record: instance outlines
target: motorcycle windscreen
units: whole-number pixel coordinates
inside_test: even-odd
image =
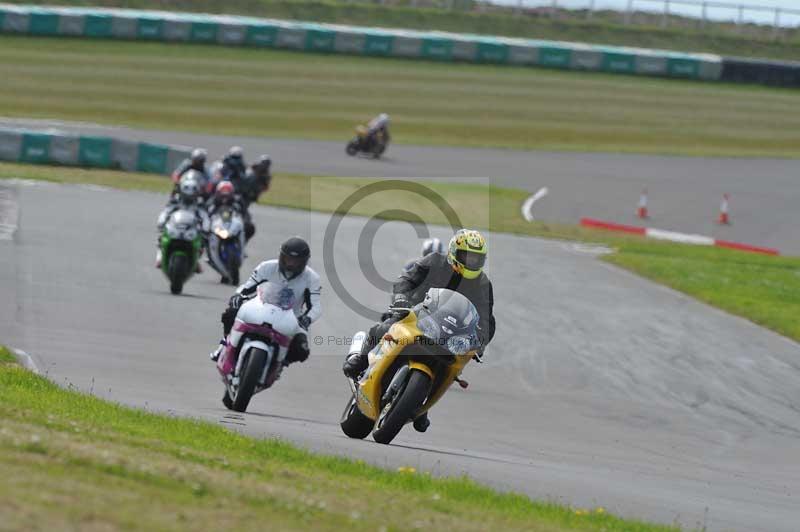
[[[263,304],[269,304],[280,308],[286,310],[293,308],[295,303],[295,295],[292,289],[278,283],[269,282],[259,285],[258,294]]]
[[[430,289],[424,301],[415,307],[418,328],[428,340],[442,347],[455,355],[461,355],[480,347],[477,332],[479,317],[477,310],[473,304],[463,295],[454,291],[445,289]]]
[[[193,212],[186,210],[179,210],[172,214],[166,225],[166,230],[170,238],[191,240],[195,238],[197,233],[195,215]]]

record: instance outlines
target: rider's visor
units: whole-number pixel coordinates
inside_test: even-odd
[[[476,271],[482,269],[486,261],[486,254],[465,250],[457,250],[455,256],[457,261],[461,264],[468,270]]]
[[[283,254],[280,259],[281,265],[284,270],[289,272],[296,273],[300,272],[304,269],[307,262],[307,258],[303,257],[295,257],[288,255]]]

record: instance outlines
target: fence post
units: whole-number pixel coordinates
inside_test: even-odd
[[[595,0],[590,0],[589,7],[587,13],[587,20],[592,20],[594,12],[595,6]]]
[[[628,26],[631,22],[631,20],[633,12],[633,4],[634,0],[628,0],[626,12],[625,11],[624,24]]]
[[[701,27],[704,29],[707,23],[707,2],[704,0],[702,4],[702,18]]]
[[[664,11],[662,19],[662,25],[661,23],[662,28],[666,28],[668,24],[668,19],[670,12],[670,0],[665,0],[664,7]]]
[[[555,19],[557,15],[558,4],[558,0],[552,0],[551,11],[551,19]]]
[[[776,8],[775,11],[774,23],[773,32],[773,38],[777,40],[779,38],[780,34],[780,8]]]
[[[744,6],[740,4],[738,7],[738,20],[737,24],[741,26],[743,23],[743,12]]]

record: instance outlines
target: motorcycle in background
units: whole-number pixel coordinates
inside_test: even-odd
[[[171,294],[181,294],[185,282],[192,276],[195,271],[202,247],[202,236],[198,230],[194,211],[180,209],[171,214],[165,225],[160,238],[161,256],[162,256],[161,265],[162,270],[169,280]]]
[[[301,330],[294,312],[295,296],[293,291],[276,283],[267,282],[258,286],[257,296],[245,302],[238,311],[232,330],[227,339],[227,344],[217,362],[217,367],[225,387],[223,402],[228,409],[240,412],[245,412],[253,395],[271,387],[280,376],[291,340]]]
[[[373,135],[369,135],[368,128],[359,125],[356,129],[356,136],[351,139],[346,146],[346,154],[353,156],[361,154],[377,159],[384,153],[389,143],[389,139],[388,135],[382,131],[379,131]]]
[[[240,280],[240,270],[245,246],[244,229],[244,223],[241,215],[232,207],[225,207],[211,217],[211,229],[208,241],[208,262],[221,276],[221,282],[238,285]]]

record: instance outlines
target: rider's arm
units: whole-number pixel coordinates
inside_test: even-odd
[[[260,263],[254,270],[248,279],[238,288],[236,292],[241,295],[248,298],[253,296],[257,289],[258,285],[268,280],[273,275],[278,266],[278,261],[273,259]]]
[[[483,348],[491,341],[495,333],[496,322],[493,313],[493,288],[491,282],[487,279],[481,287],[482,300],[478,310],[480,317],[478,327],[478,334],[480,342]]]
[[[306,316],[310,319],[312,323],[316,321],[320,317],[322,312],[321,301],[321,285],[319,276],[315,271],[307,267],[305,273],[307,281],[307,285],[305,293],[306,300],[305,302],[307,307]]]
[[[404,298],[409,301],[413,299],[413,293],[426,279],[430,270],[430,265],[433,254],[420,258],[408,265],[401,273],[398,280],[393,286],[393,292],[392,303],[399,298]]]
[[[169,204],[160,214],[157,221],[157,226],[158,230],[163,230],[164,227],[169,217],[175,209],[175,207]]]

